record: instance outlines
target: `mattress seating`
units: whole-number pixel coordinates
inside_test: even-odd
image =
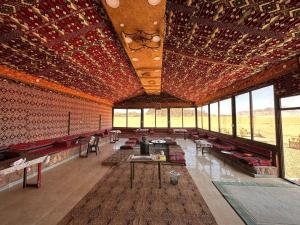
[[[178,145],[172,145],[170,146],[169,147],[169,156],[168,158],[169,162],[179,164],[184,164],[184,166],[186,162],[185,159],[185,154],[181,147]]]
[[[95,131],[97,132],[92,132],[75,135],[70,135],[62,137],[44,140],[34,141],[36,142],[24,143],[16,144],[8,146],[8,150],[7,151],[11,153],[15,153],[19,154],[22,158],[27,157],[25,158],[29,161],[40,158],[60,152],[68,150],[77,146],[81,146],[80,140],[87,138],[93,135],[102,135],[103,131]],[[40,187],[41,185],[42,162],[37,162],[38,170],[37,183],[32,185],[27,184],[27,167],[24,168],[23,185],[24,188],[29,186]],[[7,164],[7,168],[11,165]],[[14,161],[18,160],[15,157]]]
[[[218,136],[214,139],[210,138],[206,140],[210,141],[213,145],[213,149],[212,153],[230,163],[237,166],[249,174],[256,177],[268,175],[276,176],[277,168],[273,166],[272,155],[272,150],[268,149],[265,147],[258,146],[251,143],[237,139],[230,138],[226,139]],[[213,135],[209,133],[206,137],[212,137]]]

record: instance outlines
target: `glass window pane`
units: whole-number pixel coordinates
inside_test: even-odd
[[[198,107],[197,110],[197,122],[198,124],[197,123],[198,128],[202,128],[202,107]]]
[[[210,124],[211,128],[210,130],[212,131],[219,132],[219,128],[218,115],[218,102],[210,104]]]
[[[154,107],[153,109],[145,109],[147,108],[143,109],[144,116],[143,120],[144,118],[144,127],[155,127],[155,111]]]
[[[115,127],[126,127],[126,109],[114,109],[114,111],[113,116],[114,114],[113,125]]]
[[[220,101],[220,122],[220,132],[225,134],[232,135],[232,103],[231,98],[228,99]]]
[[[183,127],[190,128],[194,128],[196,124],[195,113],[195,108],[183,108]]]
[[[206,106],[202,106],[202,113],[203,129],[204,129],[208,130],[209,128],[209,124],[208,109],[208,105],[204,105]]]
[[[281,108],[285,108],[300,107],[300,95],[296,95],[298,96],[294,96],[283,98],[281,98]]]
[[[284,164],[284,174],[286,178],[300,184],[300,128],[300,110],[281,110],[282,130],[283,142]]]
[[[168,113],[167,109],[159,109],[161,110],[156,109],[156,127],[159,128],[164,128],[168,127]]]
[[[252,92],[252,97],[253,119],[253,139],[257,141],[275,145],[276,144],[275,123],[274,99],[274,93],[273,86],[270,86],[253,91]]]
[[[236,117],[236,132],[237,136],[249,139],[251,139],[250,112],[250,100],[249,93],[247,93],[245,94],[239,95],[235,97]]]
[[[141,123],[141,110],[139,109],[128,109],[128,123],[127,127],[132,128],[139,128]]]
[[[170,127],[175,128],[181,128],[182,126],[182,108],[171,108],[170,111]]]
[[[244,93],[246,94],[239,95],[235,97],[236,103],[236,126],[237,136],[249,139],[251,139],[250,119],[250,106],[249,93]]]

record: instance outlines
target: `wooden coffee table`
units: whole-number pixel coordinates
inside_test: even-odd
[[[130,175],[130,184],[131,190],[133,186],[133,182],[135,175],[135,165],[136,163],[140,163],[155,164],[153,165],[157,164],[158,168],[158,174],[159,188],[161,188],[161,163],[166,161],[164,160],[156,160],[149,158],[145,158],[148,156],[142,157],[142,155],[140,159],[138,159],[134,158],[134,155],[130,155],[128,159],[127,160],[130,164],[130,170],[131,168]]]

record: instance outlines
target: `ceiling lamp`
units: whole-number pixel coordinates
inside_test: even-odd
[[[127,44],[128,44],[132,43],[132,39],[129,37],[125,37],[124,39]]]
[[[138,58],[132,58],[132,61],[137,62],[138,60]]]
[[[148,2],[149,4],[154,6],[159,4],[161,1],[162,0],[148,0]]]
[[[159,42],[160,41],[160,37],[158,36],[153,36],[152,39],[153,42]]]
[[[119,0],[106,0],[107,5],[108,5],[112,8],[118,8],[120,3]]]
[[[135,31],[137,32],[132,33],[128,33],[123,30],[121,33],[121,34],[126,45],[131,51],[136,51],[140,50],[144,48],[154,49],[159,49],[160,47],[161,39],[159,36],[159,32],[157,31],[153,33],[148,33],[144,31],[140,30]]]
[[[153,60],[158,61],[160,60],[160,57],[154,57]]]

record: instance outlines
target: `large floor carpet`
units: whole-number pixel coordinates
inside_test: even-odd
[[[215,185],[235,210],[248,225],[300,225],[300,189],[298,186],[286,183],[276,183],[270,184],[249,182],[214,182]]]
[[[157,170],[157,166],[152,164],[137,164],[135,168],[135,177],[133,189],[130,189],[130,182],[129,175],[130,169],[128,163],[124,163],[115,168],[95,185],[93,189],[59,222],[59,225],[82,225],[86,224],[109,225],[216,225],[215,220],[204,200],[188,172],[184,166],[178,166],[162,165],[162,188],[158,189]],[[174,169],[181,174],[179,185],[174,186],[169,183],[169,171]]]

